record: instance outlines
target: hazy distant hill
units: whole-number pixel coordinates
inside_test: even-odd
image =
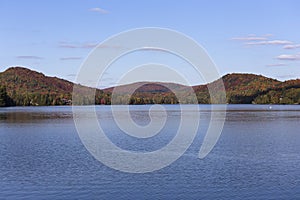
[[[72,103],[73,83],[65,80],[54,77],[48,77],[41,73],[20,67],[16,67],[8,69],[0,74],[0,106],[16,105],[18,106],[41,105],[68,105]],[[239,103],[276,104],[300,104],[300,80],[291,80],[283,82],[259,75],[249,74],[228,74],[222,77],[226,89],[227,103]],[[118,92],[113,103],[118,104],[174,104],[179,103],[175,94],[171,91],[174,91],[182,97],[180,103],[206,103],[210,103],[210,98],[207,87],[209,85],[200,85],[192,87],[197,96],[197,102],[193,101],[191,97],[191,92],[190,87],[173,83],[162,83],[141,82],[116,87]],[[96,89],[96,97],[92,99],[87,98],[84,94],[88,91],[95,90],[95,89],[82,86],[76,85],[82,89],[78,94],[79,100],[73,103],[80,104],[111,104],[111,95],[115,87],[108,88],[103,90]],[[134,90],[133,94],[128,93]],[[210,85],[214,87],[214,82]]]
[[[149,82],[136,82],[138,83],[134,83],[125,85],[118,86],[118,92],[125,94],[129,92],[127,91],[131,91],[135,88],[137,88],[136,92],[147,93],[164,93],[169,92],[172,90],[183,90],[187,88],[186,86],[179,84],[174,83],[156,82],[157,83]],[[112,92],[115,87],[111,87],[109,88],[103,89],[103,91],[108,92]]]

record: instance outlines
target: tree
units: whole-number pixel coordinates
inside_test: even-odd
[[[11,105],[11,101],[7,94],[6,89],[5,87],[1,86],[0,87],[0,107],[10,106]]]

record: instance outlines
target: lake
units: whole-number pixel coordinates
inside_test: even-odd
[[[72,107],[24,107],[0,108],[0,199],[300,199],[300,105],[228,105],[225,124],[221,135],[214,149],[203,159],[198,159],[198,153],[208,126],[211,114],[210,105],[200,105],[200,125],[193,143],[181,157],[169,166],[153,172],[137,174],[121,172],[107,167],[93,157],[84,146],[77,133],[73,118]],[[110,106],[95,106],[98,119],[109,139],[118,146],[124,149],[132,151],[154,151],[163,147],[174,137],[180,121],[180,107],[176,105],[163,105],[167,112],[167,120],[165,125],[158,135],[145,139],[138,139],[123,133],[116,124],[113,118]],[[130,106],[131,116],[136,123],[142,126],[148,124],[150,120],[148,112],[150,105]],[[186,105],[183,109],[190,107]]]

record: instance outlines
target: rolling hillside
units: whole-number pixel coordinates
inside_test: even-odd
[[[73,83],[56,77],[48,77],[41,73],[30,70],[26,68],[18,67],[14,67],[8,69],[0,74],[0,86],[2,93],[3,97],[2,104],[5,104],[13,106],[36,106],[59,105],[68,105],[72,104]],[[86,100],[82,95],[82,102],[78,102],[78,104],[87,104],[94,103],[95,99],[89,100],[91,99]],[[82,93],[86,92],[86,90],[94,90],[91,88],[76,85],[82,89]],[[100,89],[96,91],[97,99],[99,99],[103,93]],[[1,104],[1,98],[0,100],[0,106]]]
[[[53,105],[72,105],[72,95],[74,83],[54,77],[45,76],[44,74],[20,67],[14,67],[0,73],[0,106],[30,106]],[[211,103],[208,90],[208,86],[215,87],[216,81],[207,85],[200,85],[192,87],[197,96],[197,102],[192,100],[190,87],[173,83],[160,83],[142,82],[108,88],[103,90],[95,89],[77,85],[81,89],[78,95],[79,99],[78,102],[73,102],[75,105],[98,104],[111,104],[111,97],[113,90],[118,91],[114,98],[113,104],[174,104],[179,103],[174,91],[182,97],[180,103]],[[240,74],[235,73],[229,74],[222,77],[226,91],[227,99],[227,103],[236,104],[242,103],[247,104],[300,104],[300,80],[291,80],[283,82],[259,75],[249,74]],[[84,94],[91,90],[95,91],[95,99],[88,99]],[[131,95],[129,91],[135,91]]]

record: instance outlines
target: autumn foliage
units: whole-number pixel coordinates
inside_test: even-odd
[[[218,91],[217,80],[207,85],[201,85],[190,87],[173,83],[161,83],[141,82],[132,84],[109,88],[102,90],[83,86],[61,79],[54,77],[48,77],[41,73],[20,67],[15,67],[8,69],[0,74],[0,106],[37,106],[60,105],[67,105],[112,104],[176,104],[180,103],[187,104],[193,104],[197,103],[206,104],[212,103],[208,88],[213,87]],[[230,104],[300,104],[300,80],[291,80],[283,82],[259,75],[249,74],[235,74],[228,74],[222,77],[226,91],[226,102]],[[76,95],[76,102],[72,100],[73,86],[78,88]],[[92,93],[95,94],[92,98],[88,94]],[[197,98],[192,98],[195,93]],[[113,93],[115,91],[119,92]]]

